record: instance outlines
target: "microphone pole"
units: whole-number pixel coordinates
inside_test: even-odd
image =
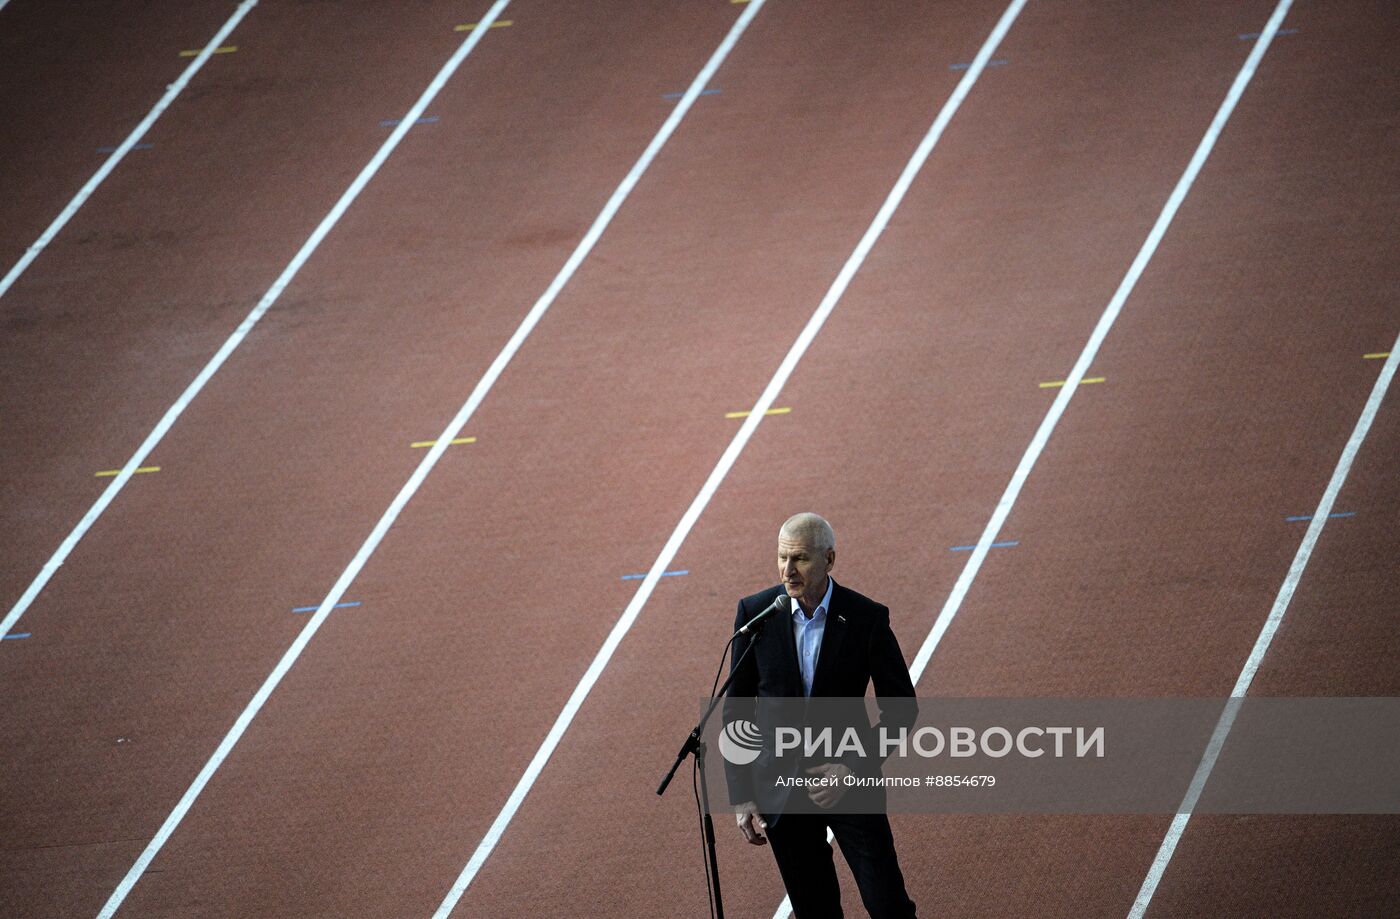
[[[713,695],[699,722],[689,735],[656,791],[657,796],[663,795],[681,764],[687,756],[693,755],[698,773],[702,815],[702,831],[705,843],[707,880],[713,893],[715,919],[724,919],[713,819],[710,809],[705,764],[706,745],[701,739],[705,726],[714,711],[723,700],[739,671],[740,666],[752,652],[767,618],[774,613],[786,610],[786,595],[780,595],[778,599],[761,613],[754,617],[732,636],[725,649],[741,634],[752,634],[752,639],[731,669],[729,676]]]
[[[703,745],[700,739],[704,728],[713,711],[723,699],[736,676],[740,665],[752,651],[767,618],[776,612],[787,612],[791,600],[785,595],[780,595],[767,609],[752,618],[732,636],[726,648],[742,634],[752,634],[754,638],[732,667],[729,676],[714,694],[707,709],[678,754],[675,761],[657,789],[658,796],[663,794],[684,758],[695,752],[696,748]]]

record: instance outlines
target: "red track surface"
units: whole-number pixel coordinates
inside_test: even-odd
[[[1002,9],[1001,3],[800,3],[770,0],[591,254],[478,411],[413,500],[328,620],[131,893],[121,916],[428,916],[470,857],[605,637],[670,533],[751,406],[828,286]],[[95,915],[307,620],[290,609],[319,603],[423,455],[408,444],[437,436],[598,212],[742,8],[721,1],[566,4],[516,0],[456,75],[298,277],[162,443],[61,569],[0,651],[0,916]],[[736,598],[769,583],[775,523],[801,507],[826,513],[841,536],[838,578],[889,603],[906,655],[913,657],[967,558],[946,548],[975,541],[1055,393],[1036,384],[1065,377],[1208,124],[1274,4],[1030,2],[957,115],[889,227],[783,393],[690,536],[621,645],[455,916],[703,915],[704,892],[687,789],[651,795],[706,686]],[[1092,369],[1107,382],[1078,392],[1003,530],[1018,547],[993,551],[918,687],[924,695],[1227,695],[1303,535],[1285,516],[1311,513],[1366,398],[1400,324],[1397,18],[1380,1],[1296,5],[1272,48]],[[11,605],[127,457],[270,284],[453,49],[487,3],[331,4],[263,1],[145,138],[0,303],[0,506],[6,521],[0,611]],[[37,0],[15,0],[0,13],[4,268],[32,242],[162,91],[233,9],[225,4],[88,4],[62,18]],[[918,817],[895,822],[911,892],[928,916],[1125,916],[1167,826],[1166,817]],[[1400,417],[1392,393],[1378,416],[1329,524],[1251,692],[1266,695],[1396,695]],[[1149,916],[1374,916],[1400,914],[1400,821],[1392,817],[1194,818]],[[768,917],[782,896],[775,869],[722,821],[720,856],[730,914]]]

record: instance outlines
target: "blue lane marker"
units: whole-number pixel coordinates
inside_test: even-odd
[[[1020,541],[1005,541],[991,543],[989,548],[993,548],[1014,547],[1018,545]],[[949,547],[949,551],[970,551],[976,549],[976,544],[971,545],[964,545]]]
[[[662,98],[668,100],[678,100],[686,94],[683,92],[662,93]],[[703,96],[721,94],[720,88],[702,90],[698,95]]]
[[[332,609],[351,607],[357,607],[361,605],[361,601],[352,601],[335,604]],[[319,609],[319,605],[295,608],[291,611],[295,613],[311,612]]]
[[[29,638],[32,633],[24,632],[26,633],[11,633],[3,636],[3,640],[13,640]]]
[[[1253,32],[1249,33],[1241,33],[1237,36],[1239,40],[1252,40],[1258,38],[1263,34],[1259,32]],[[1300,30],[1296,29],[1281,29],[1274,33],[1278,36],[1297,34]]]
[[[1298,515],[1285,517],[1285,522],[1293,522],[1308,521],[1312,520],[1314,515]],[[1355,516],[1356,512],[1339,512],[1329,514],[1328,519],[1351,517]]]
[[[425,116],[418,119],[413,123],[416,125],[436,123],[440,120],[439,116]],[[402,123],[402,119],[389,119],[380,121],[380,127],[389,127],[396,126]]]
[[[949,65],[949,69],[955,71],[971,69],[972,62],[966,62]],[[987,67],[1003,66],[1010,62],[1005,59],[996,59],[988,62]]]
[[[118,148],[117,146],[103,146],[98,148],[96,152],[101,153],[114,153]],[[134,144],[131,150],[145,150],[152,149],[154,145],[149,143]]]
[[[687,570],[676,570],[674,571],[667,571],[662,573],[661,577],[682,576],[691,573]],[[640,580],[646,577],[646,573],[639,573],[637,574],[630,574],[622,576],[620,580]]]

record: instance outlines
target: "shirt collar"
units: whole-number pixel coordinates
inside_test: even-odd
[[[828,612],[834,586],[834,580],[828,574],[828,586],[823,598],[819,604],[810,621],[825,620]],[[798,621],[809,621],[806,616],[800,604],[793,600],[791,615]]]

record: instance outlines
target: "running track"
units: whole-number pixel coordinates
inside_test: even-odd
[[[131,916],[431,916],[478,846],[604,641],[681,518],[752,408],[1005,7],[999,3],[766,2],[682,121],[460,433],[476,442],[448,447],[344,594],[297,659],[120,905]],[[488,31],[267,313],[189,407],[71,553],[0,646],[0,915],[73,917],[100,911],[312,615],[404,484],[468,396],[582,237],[747,6],[725,2],[513,2]],[[1037,384],[1066,377],[1248,54],[1274,3],[1029,1],[981,73],[878,241],[773,405],[692,529],[638,614],[452,915],[698,915],[705,898],[687,790],[650,794],[693,715],[738,596],[768,584],[774,522],[806,506],[834,520],[842,547],[837,577],[888,602],[907,658],[922,644],[977,539],[1057,391]],[[1285,576],[1311,514],[1383,366],[1400,328],[1400,161],[1395,158],[1400,22],[1385,2],[1296,3],[1112,330],[1039,460],[985,562],[918,685],[924,695],[1228,695]],[[469,32],[489,3],[332,4],[261,0],[142,139],[0,301],[0,504],[5,520],[0,611],[16,601],[126,460],[266,291]],[[122,140],[233,12],[234,3],[84,3],[59,17],[37,0],[0,8],[1,254],[7,271]],[[1375,417],[1328,523],[1250,692],[1266,695],[1396,695],[1400,421],[1392,392]],[[895,827],[915,900],[939,916],[1126,916],[1170,822],[1166,816],[900,818]],[[1400,821],[1342,817],[1193,817],[1155,893],[1148,916],[1376,916],[1400,913]],[[775,870],[722,822],[720,855],[730,913],[767,917],[782,899]]]

